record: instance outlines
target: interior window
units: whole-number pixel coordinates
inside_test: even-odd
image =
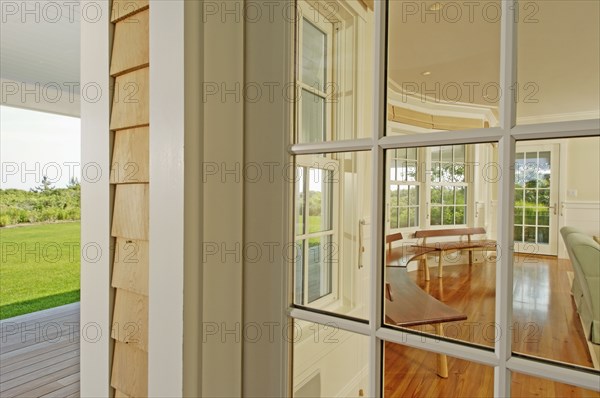
[[[466,145],[455,145],[453,146],[446,146],[434,147],[430,149],[431,167],[430,208],[430,225],[434,226],[449,225],[462,225],[467,223],[467,190],[465,153]]]
[[[333,222],[333,205],[334,171],[330,169],[314,167],[298,166],[296,170],[298,179],[296,217],[297,222],[296,239],[296,303],[303,305],[309,304],[332,293],[332,287],[333,237],[334,233]]]
[[[419,195],[420,183],[418,179],[418,161],[417,148],[393,149],[390,167],[390,211],[389,215],[390,229],[399,229],[419,226],[419,211],[420,207],[419,200]]]
[[[297,95],[299,95],[298,142],[307,143],[322,142],[331,136],[332,116],[332,102],[331,98],[332,80],[333,24],[326,19],[321,17],[314,10],[310,11],[309,6],[304,6],[298,34],[298,87]]]

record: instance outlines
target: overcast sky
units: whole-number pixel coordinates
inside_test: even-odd
[[[43,175],[47,175],[56,187],[64,187],[73,175],[80,181],[80,119],[76,118],[14,108],[4,106],[0,106],[0,150],[1,172],[0,189],[14,188],[28,190],[40,184]]]

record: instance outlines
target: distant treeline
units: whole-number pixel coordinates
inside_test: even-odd
[[[13,189],[0,190],[0,227],[19,224],[45,222],[76,220],[80,220],[80,185],[76,180],[72,180],[68,187],[64,188],[53,188],[45,178],[41,185],[29,191]]]

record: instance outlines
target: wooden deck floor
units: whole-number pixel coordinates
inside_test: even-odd
[[[4,398],[15,397],[79,397],[80,364],[79,325],[80,303],[74,303],[68,305],[4,320],[0,322],[0,396]]]

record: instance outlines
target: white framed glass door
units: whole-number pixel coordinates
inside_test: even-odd
[[[515,155],[515,182],[514,231],[515,251],[532,254],[557,255],[558,229],[558,209],[559,197],[558,193],[559,159],[559,144],[530,145],[518,143]]]
[[[512,283],[537,294],[522,305],[526,312],[546,313],[551,292],[542,297],[552,266],[516,267],[513,246],[519,241],[528,253],[556,254],[558,237],[559,146],[533,146],[532,141],[600,135],[598,120],[582,114],[576,119],[562,114],[550,121],[543,118],[517,120],[517,108],[526,100],[508,95],[518,87],[516,30],[522,16],[518,1],[488,3],[498,11],[498,20],[462,21],[464,30],[453,40],[446,40],[457,25],[452,21],[409,17],[404,2],[354,2],[355,21],[364,33],[372,28],[374,37],[368,51],[356,51],[357,59],[374,58],[371,74],[356,74],[358,98],[373,98],[373,107],[353,107],[356,119],[372,118],[365,129],[371,138],[341,140],[333,133],[308,134],[302,123],[312,117],[321,126],[323,108],[303,109],[301,101],[294,105],[295,121],[288,152],[292,161],[300,157],[371,151],[371,215],[362,223],[372,250],[363,257],[365,268],[370,272],[367,316],[357,319],[340,312],[308,305],[307,290],[296,287],[296,303],[291,303],[288,313],[291,319],[368,337],[368,362],[352,366],[346,355],[354,350],[348,346],[323,340],[313,363],[326,370],[328,361],[338,364],[335,377],[326,375],[297,360],[293,368],[299,381],[291,393],[326,396],[325,387],[336,391],[328,396],[401,396],[407,387],[400,384],[414,374],[412,367],[402,374],[402,365],[419,355],[419,370],[426,368],[425,361],[437,361],[439,378],[449,377],[443,365],[458,360],[488,367],[469,383],[475,388],[485,385],[485,393],[474,392],[469,396],[517,396],[511,389],[511,373],[521,372],[553,382],[565,382],[583,388],[596,388],[598,374],[562,365],[566,360],[538,354],[548,362],[530,358],[534,354],[513,355],[512,341],[521,338],[531,325],[513,325],[513,310],[519,298]],[[494,215],[489,227],[497,255],[485,257],[480,267],[457,263],[454,273],[438,273],[439,284],[418,285],[417,290],[423,302],[399,306],[395,326],[387,322],[387,301],[400,300],[416,277],[408,281],[388,277],[386,234],[400,230],[408,242],[414,229],[464,230],[473,226],[478,219]],[[407,308],[416,308],[416,317],[423,317],[431,296],[446,306],[459,295],[473,294],[462,302],[476,304],[472,309],[439,306],[447,315],[438,322],[406,322],[401,314]],[[300,76],[304,35],[296,28],[295,52],[297,89],[305,89]],[[465,325],[476,325],[487,344],[462,338],[467,344],[457,344]],[[296,0],[297,6],[321,18],[326,11],[317,0]],[[308,190],[306,183],[295,183],[296,226],[300,222],[298,206],[308,212],[301,189]],[[349,261],[342,266],[351,281],[364,263]],[[420,385],[444,385],[429,367]],[[423,11],[441,17],[452,8],[437,3]],[[458,82],[477,91],[461,90],[463,97],[452,96],[450,89]],[[449,318],[467,321],[447,331],[439,323],[450,323]],[[445,395],[461,396],[450,389],[440,388],[426,396]],[[493,295],[488,310],[474,307]],[[349,2],[332,1],[341,13]],[[299,343],[291,343],[295,356],[303,350]],[[333,58],[338,59],[346,48],[335,48]],[[416,167],[412,148],[421,148]],[[480,150],[468,154],[468,146],[481,145]],[[423,176],[418,168],[431,170],[430,176]],[[297,28],[312,21],[297,19]],[[339,292],[348,287],[340,277]],[[495,150],[488,153],[482,147],[492,144]],[[491,95],[490,87],[499,87],[498,95]],[[439,337],[426,338],[432,328]],[[424,331],[404,329],[425,325]],[[340,160],[340,168],[354,169]],[[490,286],[469,284],[492,281]],[[474,38],[478,45],[463,45]],[[411,177],[413,168],[422,179]],[[398,129],[387,129],[392,120]],[[481,209],[490,209],[478,217],[477,212]],[[434,220],[422,220],[425,213]],[[361,255],[366,246],[359,244]],[[483,57],[481,48],[489,50]]]

